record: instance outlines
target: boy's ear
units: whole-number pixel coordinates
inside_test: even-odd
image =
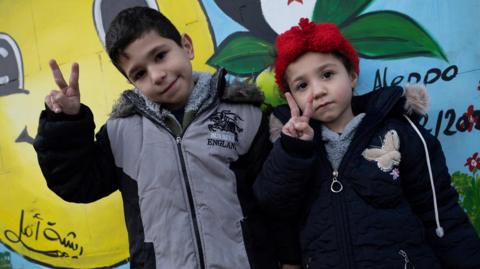
[[[358,74],[354,72],[353,71],[350,75],[351,81],[351,87],[353,90],[356,86],[356,85],[358,78]]]
[[[190,59],[191,60],[193,60],[194,57],[194,53],[193,44],[192,40],[188,34],[184,33],[181,39],[182,47],[185,51]]]

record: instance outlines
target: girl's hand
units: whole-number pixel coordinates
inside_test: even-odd
[[[282,269],[301,269],[301,266],[299,265],[293,265],[287,264],[283,264],[281,268]]]
[[[291,117],[289,121],[283,126],[282,131],[285,134],[291,137],[297,138],[302,140],[309,141],[313,140],[314,135],[314,131],[309,124],[310,119],[312,114],[313,96],[308,97],[306,106],[301,116],[300,115],[300,110],[297,104],[291,94],[288,91],[285,95],[291,112]]]
[[[56,113],[60,113],[62,112],[69,115],[75,115],[79,113],[80,109],[80,105],[79,76],[79,66],[76,62],[72,64],[71,73],[70,77],[69,84],[67,84],[59,67],[55,60],[50,60],[49,64],[52,71],[53,77],[59,89],[60,90],[52,90],[49,95],[45,96],[45,102],[49,109]]]

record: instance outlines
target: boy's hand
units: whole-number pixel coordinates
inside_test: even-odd
[[[52,90],[49,95],[45,96],[45,102],[49,109],[56,113],[62,112],[69,115],[75,115],[79,113],[80,109],[80,105],[79,76],[79,66],[76,62],[72,64],[71,73],[70,77],[69,84],[67,84],[59,67],[55,60],[50,60],[49,63],[55,82],[60,90]]]
[[[311,96],[307,99],[307,103],[303,112],[300,117],[300,110],[294,99],[288,91],[285,95],[291,112],[291,117],[289,121],[283,126],[282,131],[285,134],[292,137],[307,141],[313,140],[314,135],[314,131],[309,124],[309,121],[312,114],[313,96]]]

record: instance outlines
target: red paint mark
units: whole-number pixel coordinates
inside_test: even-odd
[[[289,5],[293,2],[299,2],[297,3],[303,4],[303,0],[288,0],[287,6],[288,5]]]

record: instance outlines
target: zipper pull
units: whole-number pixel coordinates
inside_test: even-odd
[[[338,180],[338,171],[334,170],[336,171],[333,171],[333,176],[331,186],[331,191],[334,193],[338,193],[342,191],[343,190],[343,186],[341,182],[339,181]]]
[[[177,137],[176,138],[176,142],[177,144],[181,144],[181,137],[179,136]]]
[[[398,254],[402,256],[404,259],[405,265],[404,263],[404,268],[407,269],[408,265],[410,262],[407,254],[404,250],[400,250]],[[414,265],[413,268],[415,268]]]

